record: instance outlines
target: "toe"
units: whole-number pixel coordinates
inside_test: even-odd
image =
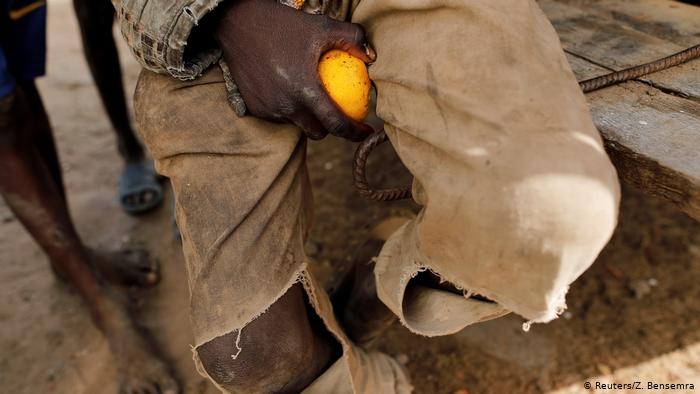
[[[157,283],[159,279],[159,266],[157,261],[149,257],[148,253],[143,250],[138,249],[136,250],[128,250],[123,252],[123,262],[121,266],[127,276],[129,277],[139,285],[151,285]]]
[[[124,252],[124,259],[131,268],[142,273],[154,272],[157,273],[159,269],[159,265],[157,260],[150,257],[146,251],[142,249],[137,249],[133,250],[128,250]]]
[[[159,265],[156,259],[150,258],[146,252],[142,251],[134,255],[130,261],[137,277],[141,278],[142,284],[149,285],[157,283],[160,277],[159,272]]]
[[[150,272],[146,275],[145,280],[145,284],[150,285],[157,283],[159,279],[158,275],[154,272]]]
[[[98,252],[94,253],[92,258],[96,269],[102,273],[106,279],[121,285],[132,286],[147,287],[158,283],[160,277],[159,272],[159,265],[156,259],[152,259],[144,249],[129,249],[113,252]]]

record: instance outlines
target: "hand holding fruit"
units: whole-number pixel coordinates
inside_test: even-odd
[[[355,141],[363,140],[373,130],[362,122],[358,111],[347,111],[348,116],[339,108],[344,106],[342,102],[335,103],[331,98],[334,88],[325,89],[319,74],[322,70],[319,64],[323,54],[334,49],[339,49],[366,63],[374,61],[375,55],[366,40],[363,29],[359,25],[336,21],[322,15],[310,15],[272,1],[258,0],[239,0],[225,3],[215,27],[215,35],[222,49],[224,58],[239,88],[250,114],[257,117],[280,122],[290,122],[301,128],[309,138],[318,139],[325,137],[328,133]],[[345,98],[362,93],[361,89],[351,89],[340,95]],[[348,79],[337,76],[329,80],[340,82]],[[365,86],[369,90],[369,80]],[[358,70],[356,62],[353,69]]]

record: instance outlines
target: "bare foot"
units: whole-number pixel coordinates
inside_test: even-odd
[[[157,354],[153,345],[134,325],[132,320],[116,300],[110,300],[108,316],[109,321],[104,324],[104,332],[109,342],[117,371],[120,388],[120,393],[129,394],[178,394],[180,390],[179,385],[165,361]]]
[[[145,287],[149,287],[157,284],[160,278],[159,271],[159,264],[154,260],[150,259],[148,253],[142,249],[127,249],[116,251],[103,251],[88,249],[89,260],[93,269],[103,278],[111,283],[119,285]]]

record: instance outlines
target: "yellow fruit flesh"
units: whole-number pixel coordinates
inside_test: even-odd
[[[363,61],[342,50],[330,50],[323,55],[318,65],[318,73],[321,81],[326,91],[343,113],[355,121],[362,122],[368,114],[370,81],[366,66]]]

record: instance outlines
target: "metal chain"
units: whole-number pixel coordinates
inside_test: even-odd
[[[412,197],[410,185],[396,188],[374,189],[368,183],[366,177],[366,166],[368,158],[374,148],[388,140],[387,136],[383,129],[373,133],[360,143],[355,153],[353,167],[353,177],[355,186],[363,197],[377,201],[391,201],[405,199]],[[584,93],[588,93],[606,87],[634,79],[679,65],[700,57],[700,44],[659,60],[607,74],[579,82],[579,85]]]

